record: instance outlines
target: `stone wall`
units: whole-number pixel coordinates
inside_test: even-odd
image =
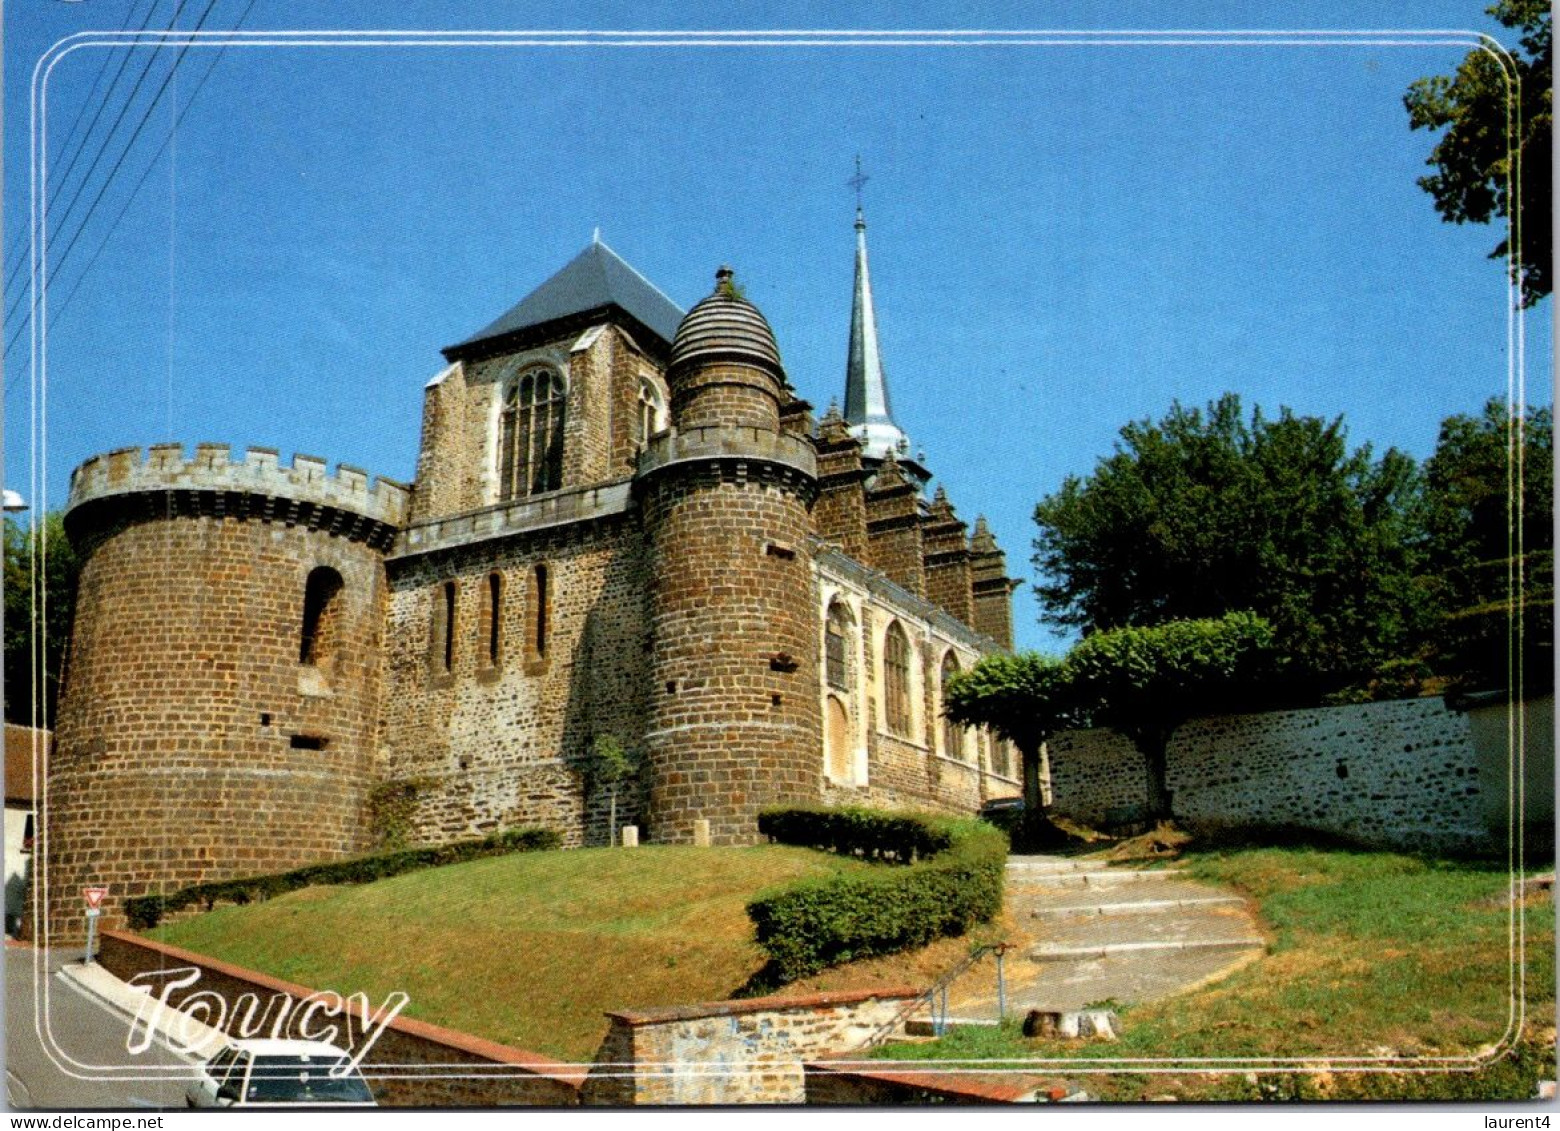
[[[118,979],[148,986],[152,1000],[161,1000],[174,1009],[188,1004],[191,1015],[232,1035],[269,1036],[278,1019],[284,1019],[277,1036],[318,1040],[333,1025],[339,1036],[332,1042],[356,1054],[385,1003],[306,987],[170,945],[113,930],[103,932],[97,961]],[[386,1023],[361,1064],[379,1105],[396,1107],[569,1106],[578,1105],[584,1070],[546,1057],[398,1015]],[[360,1035],[358,1040],[341,1040],[340,1033]],[[242,999],[252,994],[253,1012]],[[302,1003],[322,1003],[312,1010]]]
[[[309,479],[324,463],[298,456],[291,471],[277,468],[273,452],[230,463],[224,447],[203,445],[192,464],[172,459],[177,447],[156,449],[147,464],[110,457],[83,465],[65,522],[75,542],[92,550],[81,573],[69,670],[65,678],[38,842],[46,888],[48,942],[61,942],[82,934],[79,887],[100,882],[111,888],[103,925],[121,924],[124,898],[209,880],[279,871],[365,849],[362,816],[372,774],[379,699],[385,590],[378,539],[388,528],[379,518],[343,509],[352,498],[379,515],[399,494],[366,490],[364,477]],[[304,658],[307,595],[317,570],[340,586],[314,620],[316,652]]]
[[[586,800],[582,764],[596,736],[613,735],[628,749],[642,748],[647,681],[643,551],[634,515],[620,513],[515,537],[483,538],[435,552],[397,556],[389,565],[391,591],[381,772],[384,779],[408,782],[417,799],[413,826],[417,841],[440,842],[527,824],[559,830],[566,845],[606,843],[608,799],[603,792]],[[446,584],[456,587],[448,669],[443,666],[442,619]],[[619,790],[619,824],[638,818],[636,791]],[[492,580],[497,575],[499,603],[497,632],[491,622]],[[545,608],[539,608],[537,567],[545,569]],[[537,650],[539,628],[547,636],[545,649]]]
[[[1214,826],[1285,826],[1306,828],[1383,846],[1463,852],[1489,845],[1482,815],[1484,801],[1467,716],[1448,710],[1442,699],[1433,698],[1193,720],[1176,731],[1169,748],[1167,781],[1176,818]],[[1061,734],[1048,744],[1054,807],[1058,812],[1093,824],[1122,818],[1146,804],[1143,760],[1127,739],[1107,729]]]
[[[797,1104],[805,1102],[804,1062],[860,1047],[919,995],[915,988],[897,988],[740,1000],[609,1014],[610,1028],[584,1089],[585,1102],[619,1105],[760,1104]]]

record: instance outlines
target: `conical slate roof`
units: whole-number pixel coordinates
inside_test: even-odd
[[[868,267],[865,219],[859,207],[855,222],[856,240],[855,279],[848,355],[845,418],[862,444],[867,458],[883,459],[890,453],[909,447],[908,439],[893,419],[887,383],[882,364]]]
[[[737,358],[767,367],[784,382],[784,373],[778,348],[772,330],[761,312],[750,302],[739,295],[731,284],[732,271],[723,266],[717,273],[716,290],[693,307],[676,331],[668,370],[669,374],[697,359],[708,360]]]
[[[472,346],[585,312],[612,307],[621,310],[669,345],[675,336],[684,311],[598,239],[593,241],[574,259],[487,327],[444,351],[448,355],[466,352]]]

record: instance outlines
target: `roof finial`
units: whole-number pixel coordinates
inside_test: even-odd
[[[870,178],[862,172],[861,159],[858,153],[855,158],[855,175],[846,182],[848,186],[852,187],[855,191],[857,203],[857,227],[864,227],[864,218],[862,206],[862,188]]]
[[[593,230],[592,243],[598,245],[601,243],[600,232],[600,227],[596,226]]]

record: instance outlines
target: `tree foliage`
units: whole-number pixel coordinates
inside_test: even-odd
[[[1426,463],[1427,578],[1442,617],[1435,627],[1429,658],[1433,666],[1473,690],[1509,687],[1513,664],[1520,663],[1529,687],[1552,680],[1553,588],[1553,465],[1552,412],[1545,407],[1513,412],[1505,400],[1494,397],[1478,416],[1456,415],[1443,421],[1435,453]],[[1516,639],[1517,611],[1521,612],[1522,639]]]
[[[1520,51],[1508,54],[1479,48],[1467,54],[1454,75],[1433,75],[1413,82],[1404,98],[1412,129],[1446,130],[1426,161],[1438,171],[1417,181],[1432,197],[1444,221],[1486,223],[1496,217],[1509,219],[1517,250],[1510,258],[1524,306],[1530,306],[1552,290],[1552,139],[1552,50],[1549,0],[1501,0],[1487,12],[1507,28],[1520,29]],[[1500,240],[1490,258],[1504,258],[1513,252],[1511,237]]]
[[[1294,691],[1299,698],[1365,679],[1400,650],[1425,613],[1418,594],[1417,469],[1413,459],[1392,449],[1376,460],[1368,445],[1350,452],[1341,418],[1329,421],[1284,411],[1268,420],[1258,408],[1247,419],[1237,396],[1228,393],[1203,411],[1175,404],[1164,420],[1125,425],[1112,455],[1100,461],[1090,478],[1068,477],[1059,491],[1038,503],[1035,565],[1045,578],[1036,588],[1044,622],[1091,632],[1251,611],[1271,622],[1278,646],[1290,659]]]
[[[56,714],[60,677],[73,621],[76,586],[82,563],[64,533],[62,514],[47,514],[30,528],[6,517],[4,524],[4,709],[5,720],[26,725],[51,725]],[[35,676],[41,666],[43,677],[41,695],[35,703]],[[34,628],[38,630],[39,653],[34,651]]]

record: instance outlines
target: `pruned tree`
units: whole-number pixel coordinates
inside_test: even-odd
[[[1490,258],[1509,258],[1523,306],[1530,306],[1552,291],[1552,61],[1551,16],[1549,0],[1502,0],[1486,11],[1505,27],[1520,30],[1519,51],[1509,52],[1480,47],[1468,53],[1453,75],[1432,75],[1413,82],[1404,98],[1412,129],[1446,130],[1426,161],[1438,171],[1417,181],[1432,197],[1443,221],[1486,223],[1497,217],[1509,220],[1509,234],[1497,244]]]
[[[1149,818],[1159,819],[1173,815],[1167,781],[1167,748],[1173,732],[1191,717],[1240,707],[1239,691],[1260,688],[1276,671],[1275,634],[1270,623],[1249,612],[1233,612],[1220,618],[1173,621],[1151,626],[1122,628],[1091,634],[1074,647],[1065,659],[1061,678],[1068,688],[1066,696],[1099,725],[1109,726],[1131,739],[1146,761]]]
[[[996,654],[983,657],[970,670],[950,677],[944,689],[944,713],[958,725],[985,727],[1014,744],[1020,754],[1026,809],[1035,813],[1042,807],[1039,779],[1041,748],[1052,735],[1085,722],[1074,701],[1065,662],[1036,652],[1013,655]]]

